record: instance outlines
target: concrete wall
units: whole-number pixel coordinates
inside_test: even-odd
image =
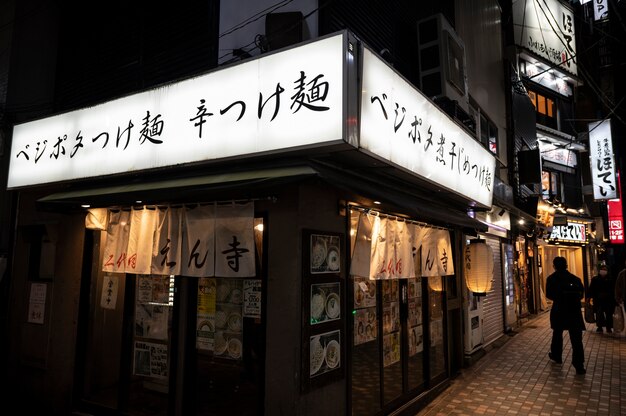
[[[321,185],[304,185],[281,194],[276,203],[271,206],[267,226],[269,241],[268,293],[266,376],[266,396],[265,411],[267,415],[299,415],[346,414],[346,379],[313,389],[305,393],[300,392],[302,377],[309,377],[308,373],[301,374],[302,350],[301,343],[303,330],[300,324],[302,315],[301,296],[303,286],[302,265],[302,229],[311,229],[345,233],[346,218],[339,215],[338,201],[339,197],[335,189]],[[341,338],[345,336],[345,320]]]

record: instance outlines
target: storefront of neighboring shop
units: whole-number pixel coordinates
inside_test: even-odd
[[[475,217],[488,226],[488,230],[484,233],[479,234],[478,238],[484,240],[491,250],[494,263],[492,280],[490,290],[483,296],[475,296],[470,290],[466,291],[467,314],[465,348],[466,354],[471,355],[479,348],[483,348],[496,340],[503,335],[505,330],[515,325],[518,318],[515,303],[514,266],[514,253],[513,246],[510,242],[511,221],[509,212],[504,208],[494,205],[490,211],[475,213]]]
[[[487,229],[464,213],[466,204],[490,207],[495,160],[486,150],[346,31],[309,43],[135,95],[13,127],[9,188],[19,194],[15,249],[12,264],[10,369],[15,397],[29,397],[31,408],[67,414],[72,411],[133,415],[312,414],[385,414],[404,411],[431,398],[449,379],[448,308],[460,291],[463,230]],[[453,202],[424,197],[432,189],[444,189],[455,195]]]
[[[553,263],[554,258],[558,256],[566,258],[568,266],[568,271],[580,278],[585,287],[588,287],[590,277],[588,269],[593,262],[591,256],[593,255],[589,249],[591,221],[580,218],[558,217],[557,215],[551,230],[544,239],[538,242],[538,260],[541,295],[541,302],[544,307],[552,302],[545,297],[545,287],[547,277],[554,272]]]

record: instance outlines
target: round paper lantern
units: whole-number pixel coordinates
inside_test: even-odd
[[[491,289],[493,277],[493,270],[494,264],[492,248],[486,244],[485,240],[473,240],[466,246],[464,259],[465,275],[466,284],[469,290],[473,292],[475,296],[485,296],[487,292]]]

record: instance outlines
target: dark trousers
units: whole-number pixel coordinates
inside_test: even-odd
[[[572,348],[572,365],[577,368],[582,368],[584,365],[584,353],[582,339],[582,330],[578,329],[568,329],[570,341]],[[553,329],[553,333],[551,345],[551,354],[555,359],[560,360],[562,356],[563,344],[563,330]]]
[[[614,309],[613,305],[606,303],[602,303],[594,307],[595,312],[596,316],[596,325],[600,328],[605,327],[608,329],[613,329],[613,315]]]

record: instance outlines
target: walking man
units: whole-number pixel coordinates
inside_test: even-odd
[[[579,278],[567,271],[567,260],[563,257],[555,257],[553,261],[555,272],[548,277],[546,283],[546,296],[553,301],[550,317],[551,326],[553,333],[549,358],[557,363],[562,364],[563,336],[563,330],[568,330],[572,351],[572,364],[575,368],[577,374],[581,375],[586,373],[584,366],[584,352],[582,340],[582,332],[585,328],[584,322],[581,310],[581,300],[584,295],[584,286]]]

